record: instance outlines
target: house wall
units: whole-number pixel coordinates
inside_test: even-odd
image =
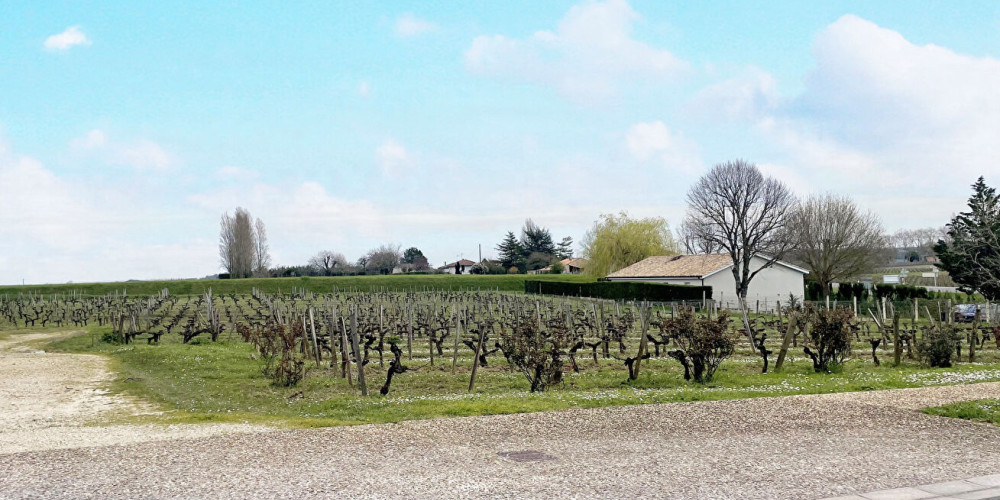
[[[773,309],[777,301],[787,304],[789,293],[793,294],[800,302],[804,297],[804,274],[780,265],[775,265],[759,272],[750,283],[747,298],[750,308],[755,308],[760,300],[760,308],[769,310]],[[713,291],[713,299],[719,303],[720,307],[738,309],[735,284],[730,266],[702,280],[698,278],[679,278],[663,277],[636,279],[621,278],[613,279],[615,281],[640,281],[680,285],[711,286]],[[752,271],[764,263],[763,259],[754,259],[751,265]]]
[[[448,266],[441,269],[442,273],[447,274],[456,274],[455,266]],[[458,274],[470,274],[470,270],[472,266],[460,265]]]
[[[775,265],[761,271],[751,280],[746,298],[751,308],[755,308],[758,300],[762,309],[772,309],[777,300],[787,304],[789,294],[793,294],[800,302],[804,297],[804,274],[780,265]],[[704,281],[706,286],[713,286],[713,299],[719,302],[721,307],[738,308],[735,284],[731,267],[707,277]],[[755,259],[751,264],[752,271],[764,263],[763,259]]]

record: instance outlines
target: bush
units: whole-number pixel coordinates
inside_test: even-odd
[[[515,323],[500,328],[500,335],[497,344],[509,363],[521,372],[529,382],[531,392],[545,391],[549,386],[559,383],[562,379],[563,362],[562,358],[573,341],[573,335],[562,318],[555,318],[542,329],[533,316],[523,316],[515,319]]]
[[[848,301],[855,297],[860,301],[864,299],[866,290],[863,283],[840,283],[836,296],[837,300],[846,300]]]
[[[105,332],[101,338],[101,342],[116,345],[126,344],[126,340],[124,336],[114,332]]]
[[[916,298],[925,299],[929,297],[927,288],[907,285],[878,284],[874,287],[875,296],[879,299],[884,297],[890,300],[904,300]]]
[[[813,313],[813,325],[809,332],[808,342],[812,347],[807,346],[802,350],[812,359],[815,372],[830,372],[830,364],[839,365],[850,352],[851,346],[850,331],[848,326],[853,317],[853,311],[845,308],[830,310],[820,309]]]
[[[680,349],[668,352],[668,355],[679,361],[685,367],[685,380],[693,380],[699,383],[709,383],[723,360],[734,353],[736,342],[731,330],[731,322],[726,312],[721,312],[715,319],[698,317],[690,307],[681,307],[674,319],[667,320],[664,330],[668,337],[674,340]]]
[[[272,320],[260,327],[252,328],[246,325],[241,324],[236,327],[243,340],[251,343],[257,350],[264,362],[262,373],[269,377],[278,386],[289,387],[297,385],[305,375],[305,355],[299,352],[298,346],[305,337],[305,330],[301,323],[294,322],[291,329]]]
[[[954,327],[942,326],[941,329],[932,329],[925,332],[923,339],[915,345],[919,356],[922,361],[932,367],[948,368],[952,366],[952,357],[956,352],[956,346],[960,341],[960,337]]]
[[[822,299],[823,295],[823,287],[820,283],[814,282],[808,282],[806,285],[806,300],[813,301],[817,301]]]
[[[642,300],[658,302],[685,301],[699,301],[704,297],[710,299],[712,295],[712,288],[708,286],[673,285],[667,284],[640,282],[606,281],[586,283],[555,281],[525,281],[524,288],[526,293],[587,297],[617,300]]]
[[[550,274],[562,274],[564,271],[564,267],[561,261],[554,261],[550,266]]]

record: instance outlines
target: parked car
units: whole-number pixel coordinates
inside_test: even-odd
[[[955,322],[975,322],[978,309],[977,304],[960,304],[953,307],[953,318]]]

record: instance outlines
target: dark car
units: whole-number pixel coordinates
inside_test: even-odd
[[[958,304],[953,309],[953,318],[955,322],[971,322],[975,321],[977,312],[977,305],[973,304]]]

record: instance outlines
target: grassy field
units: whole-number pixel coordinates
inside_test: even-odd
[[[157,295],[163,289],[168,289],[171,295],[199,295],[211,288],[215,294],[248,294],[254,288],[270,294],[290,292],[293,288],[308,290],[317,293],[328,293],[335,289],[361,291],[426,291],[493,290],[523,292],[525,280],[548,280],[582,282],[592,282],[596,279],[588,276],[563,274],[555,275],[456,275],[441,274],[437,275],[403,275],[273,278],[257,278],[226,280],[193,280],[147,281],[11,286],[0,286],[0,295],[35,294],[61,294],[104,295],[109,293],[126,291],[131,296]]]
[[[985,422],[1000,425],[1000,400],[996,399],[983,399],[971,401],[961,402],[937,407],[927,408],[923,412],[933,415]]]
[[[70,352],[93,352],[108,355],[119,373],[113,388],[160,405],[167,413],[153,419],[157,422],[248,421],[277,423],[292,426],[317,426],[393,422],[424,418],[510,413],[620,405],[873,390],[993,381],[1000,381],[1000,354],[994,348],[979,352],[977,364],[962,363],[952,369],[929,369],[910,359],[898,367],[891,367],[891,351],[880,351],[883,365],[875,368],[868,350],[859,343],[852,358],[832,374],[814,374],[810,362],[795,348],[781,373],[760,374],[761,361],[744,346],[735,356],[722,364],[713,382],[705,386],[683,381],[681,366],[670,358],[653,358],[645,364],[638,379],[628,383],[626,370],[619,359],[594,361],[582,351],[579,357],[580,373],[567,372],[564,382],[544,393],[530,393],[524,376],[511,370],[501,355],[491,356],[489,366],[478,371],[475,392],[467,392],[472,360],[471,351],[461,345],[456,369],[453,374],[450,344],[431,367],[426,346],[414,345],[414,359],[403,358],[410,371],[397,376],[387,397],[377,395],[387,369],[379,367],[377,357],[365,368],[370,396],[364,397],[340,376],[339,369],[310,362],[306,379],[296,388],[275,387],[262,373],[253,347],[227,335],[218,344],[199,339],[185,346],[175,336],[165,338],[161,345],[134,344],[125,346],[97,342],[102,329],[93,329],[90,333],[61,341],[48,348]]]

